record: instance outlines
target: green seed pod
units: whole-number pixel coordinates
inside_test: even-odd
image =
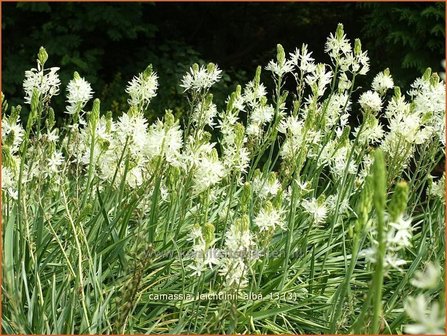
[[[44,65],[48,59],[48,55],[44,47],[40,47],[37,57],[38,57],[38,60],[43,67]]]
[[[402,181],[397,183],[392,197],[389,204],[388,209],[391,221],[396,221],[404,212],[407,206],[408,196],[409,190],[408,185],[406,181]]]

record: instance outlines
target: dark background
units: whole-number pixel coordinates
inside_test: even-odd
[[[336,29],[337,22],[343,23],[349,39],[360,38],[364,49],[368,49],[371,60],[371,72],[360,84],[366,85],[377,72],[389,67],[396,83],[407,90],[410,83],[429,66],[436,71],[442,70],[441,63],[445,56],[445,3],[192,3],[3,3],[2,46],[2,89],[10,104],[22,103],[24,70],[35,67],[36,53],[42,44],[50,55],[46,66],[61,66],[62,93],[53,99],[57,115],[62,116],[66,85],[76,70],[91,83],[96,96],[102,100],[102,110],[112,110],[116,115],[127,109],[124,89],[128,81],[152,62],[160,78],[159,96],[154,99],[148,117],[155,117],[163,113],[165,108],[172,108],[179,114],[186,103],[177,84],[192,62],[216,62],[226,73],[214,91],[217,100],[222,102],[237,83],[244,83],[252,78],[257,65],[264,65],[275,56],[276,43],[282,43],[288,54],[305,41],[318,62],[329,62],[328,57],[323,53],[326,37]]]

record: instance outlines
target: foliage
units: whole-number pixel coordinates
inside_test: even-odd
[[[415,333],[444,334],[445,178],[429,175],[445,156],[445,82],[429,69],[414,81],[408,94],[399,89],[389,68],[377,73],[367,89],[358,87],[357,80],[369,72],[369,58],[359,39],[349,41],[341,23],[324,44],[329,64],[317,62],[305,44],[289,53],[278,43],[275,56],[264,69],[257,67],[253,80],[235,88],[227,98],[219,98],[214,89],[225,73],[214,63],[191,65],[178,83],[186,102],[177,118],[173,113],[177,106],[171,100],[159,120],[146,118],[159,90],[164,95],[161,77],[154,64],[143,67],[127,84],[127,110],[114,119],[93,96],[91,84],[76,72],[68,84],[66,108],[56,112],[51,101],[62,92],[57,68],[47,66],[52,62],[44,48],[39,49],[36,68],[26,71],[23,84],[29,116],[23,126],[20,118],[21,106],[10,106],[2,96],[3,117],[2,128],[3,310],[2,327],[7,334],[72,334],[215,333],[230,334]],[[63,125],[56,125],[55,114],[65,114]],[[174,44],[164,52],[170,53],[179,46]]]

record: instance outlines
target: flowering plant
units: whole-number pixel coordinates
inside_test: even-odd
[[[316,63],[306,44],[287,55],[281,45],[277,45],[277,56],[264,69],[271,73],[274,86],[271,94],[261,79],[262,67],[258,67],[253,80],[231,93],[223,110],[217,109],[211,90],[223,73],[216,64],[193,65],[180,83],[190,106],[186,118],[180,120],[168,109],[162,118],[149,125],[144,113],[158,89],[158,77],[151,65],[128,83],[129,109],[116,120],[102,111],[89,83],[76,72],[67,87],[66,123],[57,126],[50,99],[61,92],[57,68],[45,68],[48,58],[44,48],[39,51],[36,69],[25,72],[25,102],[31,110],[24,125],[20,118],[21,106],[9,108],[3,96],[2,140],[3,290],[3,329],[8,333],[309,333],[443,333],[439,301],[443,299],[439,264],[444,265],[444,239],[445,177],[430,176],[445,154],[445,82],[429,69],[404,94],[395,84],[388,68],[375,76],[370,89],[357,88],[355,80],[369,72],[369,58],[358,39],[351,45],[341,25],[328,37],[325,49],[331,63]],[[226,300],[202,299],[201,294],[229,294]],[[410,298],[416,287],[431,290]],[[171,298],[164,301],[154,300],[154,294]],[[425,266],[429,281],[417,269]]]

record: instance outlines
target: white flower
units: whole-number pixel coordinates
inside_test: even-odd
[[[122,144],[124,144],[128,136],[131,142],[129,146],[134,153],[142,149],[146,145],[147,141],[147,122],[143,115],[138,113],[131,115],[128,113],[124,113],[119,119],[116,125],[116,132]]]
[[[441,271],[439,266],[434,264],[430,262],[426,266],[425,271],[415,271],[414,278],[410,281],[413,286],[424,289],[434,289],[438,287],[440,281],[441,275]]]
[[[340,36],[335,35],[331,32],[330,35],[327,39],[325,47],[325,52],[329,54],[332,58],[338,58],[343,55],[345,55],[349,53],[351,53],[352,49],[348,39],[347,39],[345,34],[344,34]]]
[[[216,65],[210,63],[206,69],[203,65],[201,66],[196,65],[190,68],[189,72],[186,73],[183,78],[180,86],[184,89],[185,92],[189,90],[193,90],[197,91],[202,90],[206,90],[220,80],[222,71]]]
[[[297,48],[294,53],[290,53],[290,58],[291,56],[290,62],[297,67],[298,67],[298,69],[304,73],[309,73],[314,71],[315,69],[314,58],[311,57],[312,53],[313,52],[308,52],[308,48],[307,44],[303,44],[301,48],[301,50]]]
[[[370,111],[374,113],[376,113],[380,111],[382,107],[382,102],[380,97],[378,93],[376,92],[371,91],[367,91],[360,96],[359,101],[359,102],[361,106],[364,111]]]
[[[192,276],[200,276],[205,270],[205,263],[204,263],[202,258],[197,258],[195,262],[192,264],[188,265],[188,269],[189,267],[192,271],[193,270]]]
[[[282,63],[278,63],[272,60],[271,60],[265,68],[266,70],[270,71],[276,75],[276,76],[280,77],[287,73],[291,72],[293,69],[293,65],[290,61],[286,61]]]
[[[442,312],[438,303],[436,302],[431,305],[431,307],[428,307],[428,300],[423,294],[419,294],[416,298],[412,297],[408,297],[404,304],[404,308],[409,317],[417,323],[414,324],[406,325],[405,332],[412,334],[445,334],[444,326],[445,320],[445,316]]]
[[[277,194],[281,187],[281,185],[276,177],[276,174],[270,174],[268,178],[264,179],[259,176],[255,176],[253,179],[252,184],[254,192],[256,192],[261,199],[265,199],[270,197],[274,197]]]
[[[4,117],[1,122],[2,132],[2,141],[3,145],[7,136],[13,136],[12,144],[10,144],[10,149],[12,154],[14,154],[18,151],[23,139],[23,136],[25,132],[20,122],[20,118],[18,117],[16,122],[12,122],[9,117]]]
[[[268,205],[262,208],[254,220],[254,222],[259,228],[261,232],[264,231],[274,230],[277,227],[284,228],[284,222],[283,224],[281,213],[270,204],[272,203],[268,203]]]
[[[208,104],[204,104],[202,102],[198,103],[193,112],[191,117],[195,124],[196,124],[200,127],[203,127],[204,125],[208,125],[212,127],[215,125],[214,120],[214,119],[217,114],[217,108],[215,104],[213,103]]]
[[[1,188],[8,193],[10,197],[14,199],[18,199],[17,184],[16,177],[15,179],[14,173],[11,169],[2,165],[2,173]]]
[[[151,100],[151,99],[155,97],[158,86],[158,77],[156,73],[152,71],[152,67],[148,67],[145,71],[134,77],[128,84],[126,91],[130,96],[130,99],[128,99],[128,103],[132,106],[136,106],[140,105],[147,106]]]
[[[222,252],[218,249],[214,248],[210,248],[205,252],[204,257],[204,264],[208,265],[209,268],[212,269],[214,265],[218,265],[220,262],[219,257],[221,253]]]
[[[251,81],[245,86],[244,91],[243,98],[246,103],[252,108],[255,108],[258,104],[262,97],[265,97],[267,93],[266,90],[265,86],[261,83],[260,82],[257,86],[254,81]]]
[[[314,94],[320,97],[324,94],[327,85],[331,82],[332,78],[332,71],[326,71],[326,64],[318,63],[315,68],[315,71],[311,73],[307,76],[305,80],[308,85],[312,88]]]
[[[320,224],[324,222],[327,216],[327,209],[326,205],[322,202],[314,198],[313,198],[309,200],[302,200],[301,204],[307,213],[312,216],[313,219],[316,225]]]
[[[445,172],[442,177],[439,180],[432,182],[431,187],[429,192],[431,196],[437,197],[438,198],[443,202],[445,203]]]
[[[64,158],[61,152],[56,152],[54,153],[53,153],[52,157],[47,159],[48,163],[48,168],[49,172],[56,173],[60,172],[59,171],[59,167],[63,164],[64,160]]]
[[[197,194],[205,190],[219,182],[223,177],[225,173],[224,166],[219,159],[216,152],[212,152],[211,155],[205,156],[201,158],[196,162],[194,178],[194,189]]]
[[[384,71],[377,74],[372,83],[372,89],[376,92],[377,92],[381,95],[382,95],[389,89],[393,88],[394,86],[394,82],[390,74],[389,73]]]
[[[411,246],[412,228],[411,223],[411,218],[404,219],[403,215],[399,217],[395,222],[391,222],[390,225],[391,229],[388,233],[388,240],[390,244],[393,244],[393,249],[400,249],[406,247]]]
[[[34,89],[36,88],[41,98],[41,99],[48,100],[55,95],[57,95],[59,92],[60,81],[57,72],[59,69],[58,67],[54,67],[44,70],[38,62],[38,69],[33,68],[25,72],[25,78],[23,83],[23,87],[25,92],[25,103],[30,104]]]
[[[84,78],[80,78],[79,75],[75,74],[75,78],[70,81],[67,87],[68,94],[67,95],[67,101],[69,104],[66,113],[70,114],[74,114],[78,109],[82,109],[85,105],[93,96],[93,92],[90,84]]]
[[[225,278],[225,286],[230,288],[233,287],[240,288],[244,288],[248,285],[247,272],[248,272],[247,267],[244,262],[241,258],[223,258],[221,269],[219,270],[219,274]]]
[[[181,149],[183,145],[183,140],[182,131],[177,122],[172,125],[168,125],[159,120],[156,123],[151,125],[147,134],[146,143],[143,149],[146,156],[150,159],[162,155],[165,157],[167,162],[174,166],[180,167],[181,163]]]
[[[274,112],[274,108],[270,105],[266,105],[262,106],[259,106],[255,108],[252,112],[251,116],[251,120],[253,123],[262,125],[272,120]]]

